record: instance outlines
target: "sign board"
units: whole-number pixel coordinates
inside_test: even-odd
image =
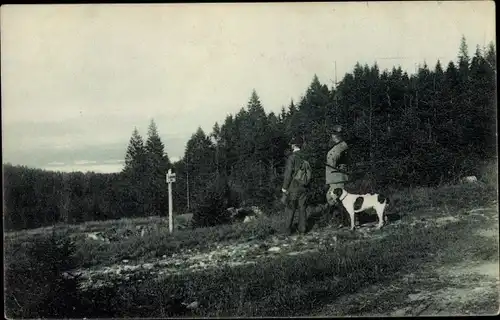
[[[176,182],[176,174],[174,173],[168,173],[166,176],[166,182],[169,183]]]

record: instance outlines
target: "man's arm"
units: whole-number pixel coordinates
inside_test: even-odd
[[[286,164],[284,176],[284,180],[282,188],[282,191],[285,192],[287,191],[291,182],[292,178],[293,167],[294,163],[294,158],[296,158],[292,155],[288,157]]]
[[[345,151],[348,147],[346,143],[342,142],[337,145],[328,153],[327,160],[327,165],[330,167],[335,168],[337,167],[337,163],[343,151]]]

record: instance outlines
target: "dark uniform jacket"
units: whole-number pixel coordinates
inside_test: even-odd
[[[290,199],[296,199],[298,194],[306,191],[304,186],[301,185],[295,180],[293,178],[299,169],[302,163],[302,159],[304,159],[304,156],[301,150],[299,150],[292,153],[288,158],[286,164],[284,176],[284,180],[282,188],[288,191],[290,195]]]

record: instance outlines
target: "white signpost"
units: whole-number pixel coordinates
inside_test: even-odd
[[[170,168],[166,176],[166,181],[168,185],[168,193],[169,213],[169,232],[172,233],[173,231],[173,214],[172,193],[172,183],[176,181],[176,176],[174,172],[173,174]]]

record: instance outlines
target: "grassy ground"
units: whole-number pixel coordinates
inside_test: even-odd
[[[82,316],[108,316],[125,317],[129,316],[158,317],[177,315],[187,315],[185,310],[176,307],[176,300],[200,302],[200,306],[191,316],[280,316],[309,315],[318,312],[318,308],[375,284],[391,280],[397,275],[411,273],[437,257],[443,257],[442,248],[454,248],[460,253],[464,249],[457,246],[479,226],[464,218],[471,209],[496,201],[497,187],[481,184],[471,184],[402,190],[390,194],[393,201],[390,212],[400,214],[403,222],[396,228],[377,231],[385,236],[350,241],[348,236],[334,248],[322,248],[318,251],[296,256],[263,259],[259,264],[217,268],[200,273],[189,273],[167,276],[160,279],[148,278],[137,274],[126,281],[116,281],[108,288],[93,289],[85,294],[85,312]],[[96,223],[72,228],[77,249],[76,256],[77,266],[85,267],[110,264],[126,259],[145,261],[191,248],[207,250],[222,243],[235,243],[250,239],[263,240],[283,232],[283,217],[277,213],[252,224],[239,224],[182,231],[169,236],[167,225],[158,221],[159,227],[143,237],[131,236],[123,241],[104,243],[89,241],[81,233],[98,230],[106,230],[111,223]],[[8,259],[15,259],[24,252],[20,249],[23,243],[45,235],[47,231],[35,232],[15,232],[6,236]],[[117,222],[120,228],[134,228],[136,224],[134,220]],[[438,217],[461,217],[446,224],[436,223]],[[492,247],[485,246],[475,254],[491,255]],[[342,310],[347,314],[354,314],[355,310]],[[148,223],[142,219],[139,223]]]
[[[150,309],[141,315],[164,316],[158,306],[173,293],[187,301],[202,300],[202,305],[197,316],[293,316],[308,315],[319,305],[330,302],[343,295],[354,292],[370,283],[375,283],[389,278],[404,267],[409,265],[416,266],[415,261],[425,259],[429,254],[437,252],[440,247],[456,241],[463,235],[459,232],[444,233],[438,228],[427,228],[423,225],[415,227],[403,227],[389,236],[380,240],[346,244],[331,250],[308,254],[297,257],[286,257],[271,260],[259,265],[214,270],[209,273],[168,277],[160,281],[154,281],[143,284],[152,294],[148,303],[141,302],[142,307],[149,305]],[[463,229],[463,225],[459,224],[454,227],[458,231]]]
[[[447,233],[455,232],[457,236],[455,241],[444,244],[436,251],[429,253],[426,259],[415,264],[404,266],[395,274],[387,280],[366,287],[356,293],[344,296],[333,303],[323,305],[311,314],[318,316],[338,315],[367,316],[415,316],[438,315],[489,315],[498,313],[500,304],[499,297],[500,293],[498,243],[498,207],[494,206],[490,208],[484,207],[468,216],[462,216],[459,223],[446,225],[441,230]]]
[[[178,231],[173,234],[168,234],[168,223],[165,219],[156,217],[85,223],[81,225],[61,226],[9,233],[5,235],[6,242],[17,244],[41,237],[46,237],[52,230],[71,232],[78,248],[77,259],[81,267],[87,267],[118,262],[124,259],[133,260],[145,260],[169,255],[182,249],[196,248],[201,249],[208,249],[220,243],[252,238],[263,239],[267,237],[285,232],[285,218],[282,213],[270,213],[265,217],[253,224],[237,224]],[[420,188],[401,190],[390,194],[392,202],[389,213],[398,214],[402,216],[409,216],[422,211],[445,210],[454,210],[462,208],[473,208],[494,197],[493,193],[496,189],[487,185],[458,185],[444,186],[437,188]],[[143,237],[136,233],[131,235],[124,239],[120,237],[120,241],[113,241],[109,243],[104,243],[97,241],[88,241],[85,234],[89,232],[101,231],[106,233],[111,231],[119,235],[128,230],[136,230],[136,227],[144,225],[155,226]]]

